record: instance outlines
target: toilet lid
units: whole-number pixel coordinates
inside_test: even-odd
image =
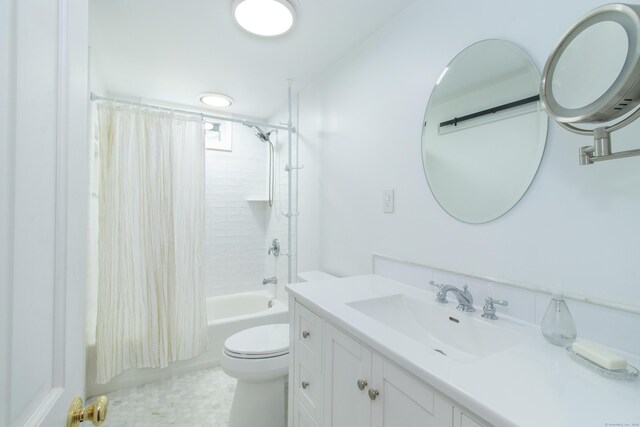
[[[247,329],[237,333],[228,338],[225,342],[225,352],[232,357],[247,358],[262,358],[275,357],[289,353],[289,324],[270,324]]]

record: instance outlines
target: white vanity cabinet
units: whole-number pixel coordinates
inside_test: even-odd
[[[453,405],[436,394],[421,381],[382,357],[374,354],[373,361],[372,381],[376,390],[379,390],[380,396],[372,404],[372,427],[436,427],[453,425]]]
[[[453,425],[453,406],[436,395],[420,381],[364,346],[327,322],[325,326],[324,371],[324,427],[436,427]]]
[[[458,408],[454,406],[454,424],[453,422],[454,427],[484,427],[479,423],[474,420],[467,414]]]
[[[293,379],[292,383],[293,427],[321,426],[332,427],[483,427],[417,378],[323,319],[299,303],[295,303],[293,312],[294,330]]]
[[[353,427],[367,427],[371,425],[371,401],[368,396],[368,391],[372,385],[371,375],[372,363],[372,353],[358,342],[328,323],[325,326],[323,375],[324,381],[324,421],[323,426],[330,427],[346,426]]]
[[[303,404],[296,398],[293,409],[294,409],[292,414],[293,420],[293,425],[297,427],[318,427],[318,425],[312,416],[308,412],[305,408]]]

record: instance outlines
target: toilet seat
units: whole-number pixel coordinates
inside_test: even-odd
[[[289,360],[289,324],[270,324],[247,329],[233,335],[226,340],[221,359],[221,366],[224,372],[240,381],[255,382],[267,381],[286,376],[288,372]]]
[[[244,330],[233,335],[226,340],[224,344],[224,352],[227,356],[240,359],[265,359],[277,357],[289,354],[289,324],[270,324],[255,327]]]

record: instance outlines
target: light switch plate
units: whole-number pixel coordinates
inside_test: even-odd
[[[395,190],[392,189],[388,190],[383,190],[383,212],[386,213],[393,213],[394,211],[394,191]]]

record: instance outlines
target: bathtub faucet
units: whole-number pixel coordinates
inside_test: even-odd
[[[277,284],[278,282],[277,276],[275,276],[268,278],[264,278],[262,283],[264,284],[262,285],[273,284]]]

